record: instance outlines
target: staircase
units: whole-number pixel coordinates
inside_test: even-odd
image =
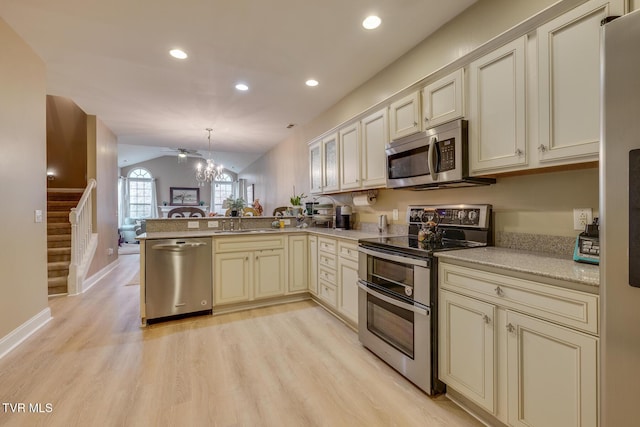
[[[49,189],[47,195],[47,229],[48,295],[67,294],[67,279],[69,272],[69,266],[71,259],[71,225],[69,220],[69,216],[71,209],[76,207],[83,193],[82,189],[76,190],[62,189],[58,191],[54,189]]]

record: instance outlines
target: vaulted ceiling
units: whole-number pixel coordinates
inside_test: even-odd
[[[472,4],[476,0],[182,0],[54,0],[1,0],[0,15],[47,63],[47,94],[69,97],[87,113],[97,115],[119,138],[119,166],[166,154],[166,147],[194,149],[207,156],[207,128],[211,126],[214,156],[238,172],[289,135],[288,124],[304,125],[405,53],[449,20]],[[370,14],[379,15],[383,22],[377,30],[365,30],[360,23]],[[170,57],[169,50],[180,47],[189,57],[181,60]],[[243,92],[234,88],[239,81],[250,88]],[[312,78],[320,83],[315,87],[306,86],[305,81]]]

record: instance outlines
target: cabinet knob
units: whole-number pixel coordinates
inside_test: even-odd
[[[515,152],[516,155],[519,156],[523,155],[525,153],[520,149],[516,149]]]
[[[499,286],[495,288],[495,291],[496,295],[501,296],[505,295],[504,294],[503,290],[499,287]]]
[[[417,122],[413,122],[413,125],[414,127],[419,125],[418,124]]]
[[[486,324],[489,324],[490,323],[490,319],[488,315],[484,314],[482,317],[482,318]]]
[[[515,327],[510,323],[506,326],[508,332],[510,332],[511,333],[515,331]]]
[[[548,149],[547,148],[544,144],[540,144],[538,148],[540,150],[538,151],[544,152]]]

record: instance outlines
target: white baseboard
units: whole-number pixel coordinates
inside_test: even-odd
[[[51,315],[51,311],[49,307],[47,307],[4,337],[0,338],[0,359],[2,358],[48,322],[52,319]]]
[[[87,291],[88,290],[108,274],[116,268],[119,262],[119,259],[117,259],[106,266],[102,269],[91,276],[82,282],[82,289],[78,290],[78,294],[73,295],[78,295]]]

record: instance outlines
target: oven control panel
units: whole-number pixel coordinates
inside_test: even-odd
[[[428,206],[408,206],[407,221],[410,224],[420,224],[432,222],[442,226],[461,226],[477,228],[488,228],[491,212],[491,205],[446,205],[440,206],[436,205]]]

